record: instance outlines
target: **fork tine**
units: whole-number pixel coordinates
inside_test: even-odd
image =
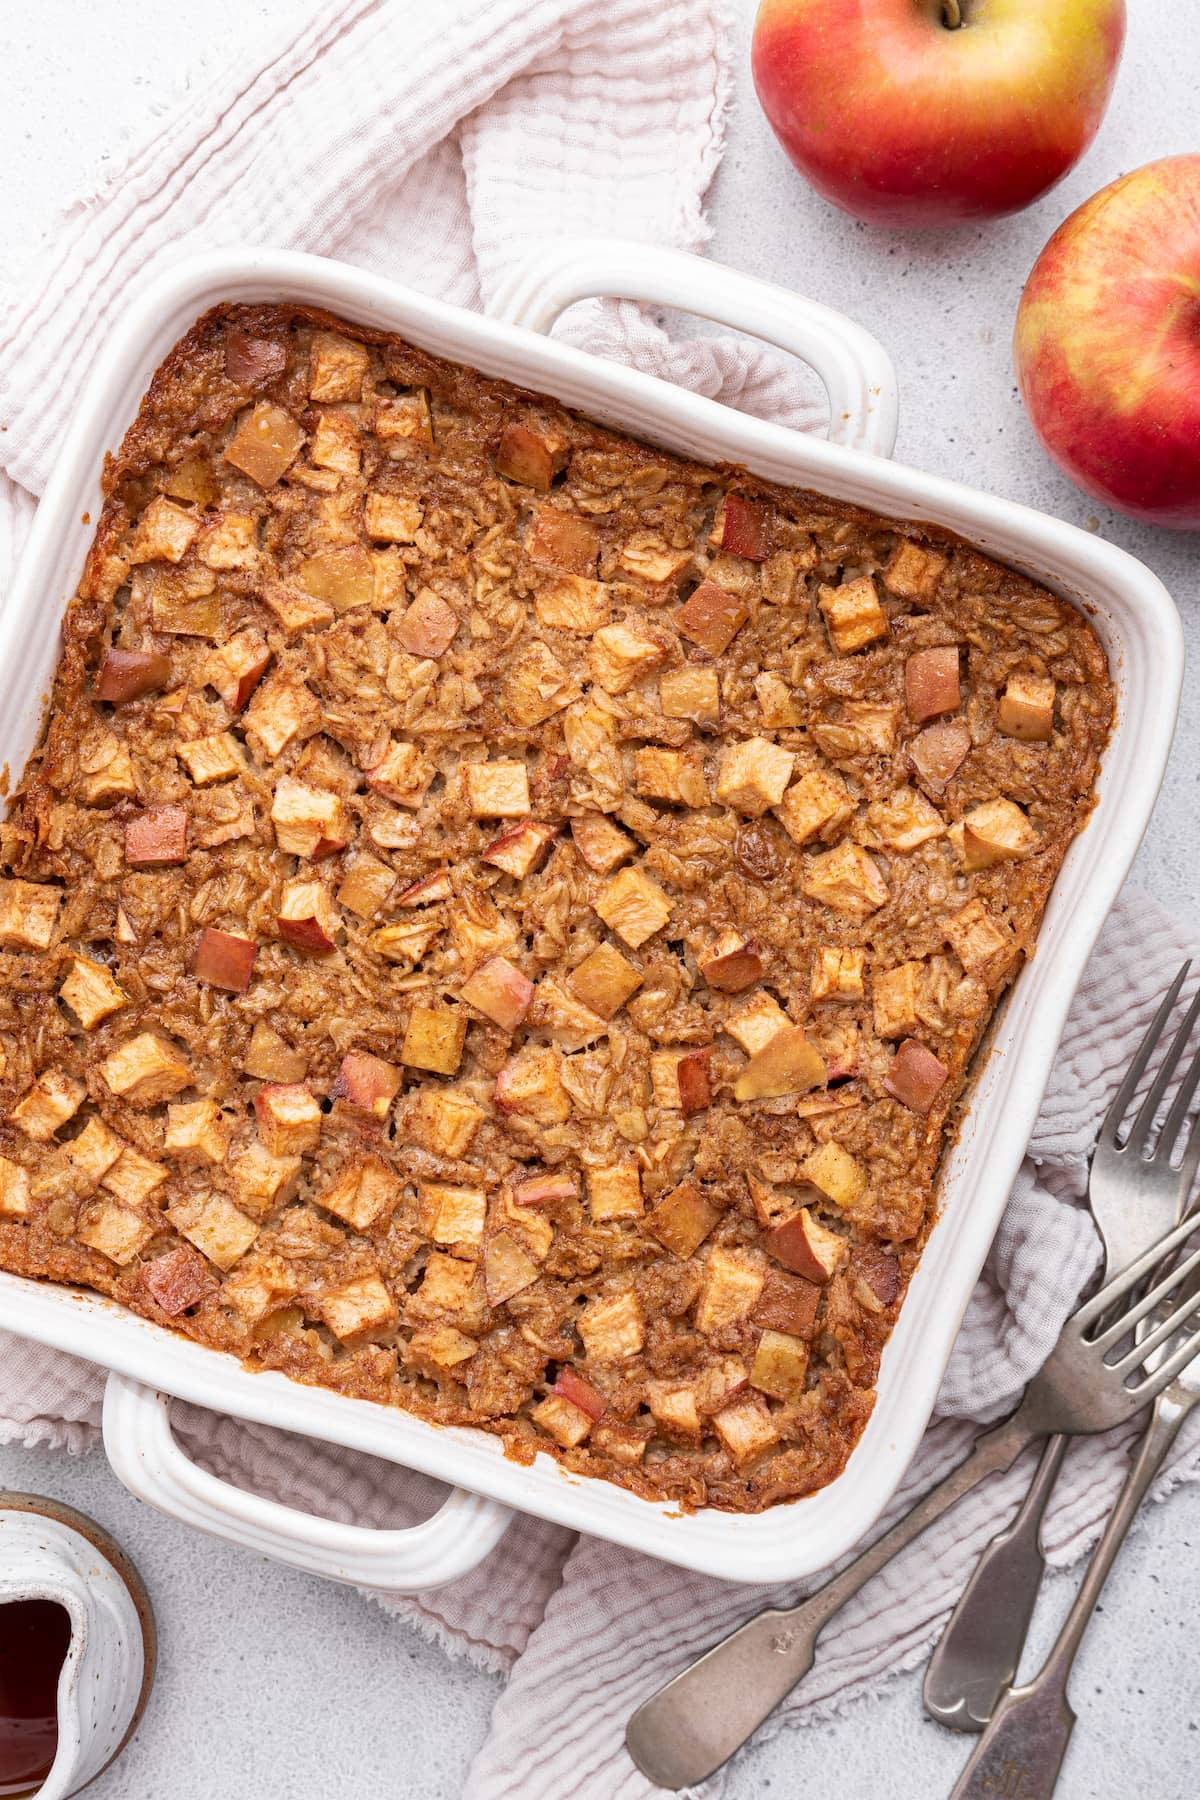
[[[1158,1142],[1161,1152],[1168,1155],[1184,1125],[1200,1079],[1200,1047],[1182,1077],[1176,1096],[1164,1121]],[[1189,1009],[1189,1021],[1200,1008],[1200,990]]]
[[[1131,1391],[1147,1401],[1155,1397],[1192,1363],[1200,1354],[1200,1326],[1197,1326],[1177,1349],[1152,1371],[1143,1382],[1136,1384]]]
[[[1180,1059],[1192,1035],[1200,1008],[1200,990],[1198,990],[1174,1036],[1155,1078],[1136,1116],[1123,1146],[1144,1155],[1160,1104],[1174,1075]],[[1167,1137],[1165,1123],[1158,1145],[1165,1151],[1172,1140]]]
[[[1103,1352],[1107,1352],[1124,1339],[1141,1320],[1150,1314],[1193,1273],[1200,1272],[1200,1247],[1173,1268],[1134,1303],[1128,1310],[1123,1312],[1090,1342]],[[1151,1254],[1157,1259],[1174,1248],[1177,1241],[1183,1241],[1198,1229],[1198,1221],[1190,1217],[1167,1239],[1162,1239]],[[1141,1360],[1145,1353],[1145,1344],[1139,1344],[1135,1360]]]
[[[1117,1130],[1134,1097],[1141,1079],[1178,997],[1191,966],[1189,958],[1180,968],[1158,1008],[1113,1099],[1103,1121],[1097,1145],[1114,1146]]]
[[[1149,1277],[1153,1277],[1167,1258],[1200,1229],[1200,1220],[1192,1213],[1129,1264],[1079,1308],[1072,1317],[1076,1329],[1082,1334],[1105,1314],[1119,1305]],[[1178,1285],[1179,1271],[1193,1263],[1190,1257],[1187,1264],[1181,1264],[1158,1283],[1153,1292],[1154,1298],[1143,1296],[1153,1305]],[[1148,1309],[1141,1303],[1114,1321],[1110,1329],[1119,1335],[1123,1325],[1126,1330]]]
[[[1123,1357],[1106,1366],[1113,1371],[1127,1374],[1144,1364],[1150,1355],[1169,1339],[1178,1333],[1182,1326],[1200,1307],[1200,1292],[1193,1291],[1189,1297],[1182,1300],[1172,1313],[1147,1334]]]

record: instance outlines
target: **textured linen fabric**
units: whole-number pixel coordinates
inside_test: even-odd
[[[578,230],[700,249],[706,237],[701,201],[721,153],[727,79],[722,0],[352,0],[336,9],[303,9],[233,70],[189,94],[99,193],[81,201],[0,305],[0,582],[11,568],[85,375],[89,353],[145,281],[187,254],[246,244],[294,247],[341,258],[485,311],[499,281],[537,244]],[[469,1800],[633,1800],[651,1793],[620,1744],[627,1714],[665,1679],[763,1604],[790,1601],[819,1583],[754,1590],[695,1576],[536,1520],[519,1519],[479,1570],[426,1596],[374,1596],[458,1655],[511,1675],[468,1781]],[[1034,1137],[943,1382],[936,1417],[888,1519],[964,1455],[980,1422],[1004,1411],[1045,1356],[1098,1255],[1084,1203],[1087,1156],[1108,1094],[1189,940],[1143,896],[1127,895],[1110,920],[1074,1005]],[[772,1732],[845,1703],[924,1655],[981,1547],[1020,1498],[1032,1459],[977,1491],[857,1598],[824,1634],[815,1670],[768,1725]],[[444,1490],[428,1479],[366,1457],[179,1405],[175,1427],[198,1463],[236,1483],[340,1519],[395,1526],[427,1516]],[[788,359],[738,338],[674,335],[632,303],[592,303],[573,309],[561,328],[573,340],[764,416],[811,429],[823,418]],[[83,1450],[97,1440],[104,1375],[94,1366],[0,1333],[0,1440]],[[1129,1432],[1073,1448],[1046,1524],[1051,1560],[1072,1561],[1096,1534],[1124,1472]],[[1157,1492],[1200,1472],[1198,1434],[1185,1433]]]

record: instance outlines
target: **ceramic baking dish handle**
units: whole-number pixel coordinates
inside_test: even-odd
[[[539,247],[502,285],[489,310],[506,322],[548,334],[560,314],[577,301],[600,297],[633,299],[687,312],[750,334],[796,355],[816,372],[826,388],[830,409],[829,439],[841,445],[885,456],[893,451],[897,426],[897,381],[890,357],[874,337],[850,318],[823,304],[685,252],[618,239],[579,238]]]
[[[433,1517],[406,1529],[371,1529],[311,1515],[236,1487],[199,1468],[183,1451],[170,1428],[169,1397],[115,1372],[108,1377],[103,1406],[103,1440],[112,1469],[131,1493],[181,1522],[319,1576],[381,1591],[412,1592],[436,1588],[472,1570],[495,1546],[514,1517],[510,1510],[492,1501],[456,1488]]]

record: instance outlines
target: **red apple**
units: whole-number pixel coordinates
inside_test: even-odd
[[[1164,159],[1132,172],[1088,200],[1060,226],[1036,261],[1019,306],[1014,347],[1021,391],[1035,429],[1051,456],[1084,491],[1136,518],[1179,528],[1200,528],[1200,153]]]
[[[1021,209],[1044,193],[1071,168],[1096,134],[1113,82],[1126,28],[1123,0],[875,0],[762,0],[754,31],[752,66],[757,93],[769,121],[792,161],[823,196],[861,219],[881,225],[934,227],[987,218]]]

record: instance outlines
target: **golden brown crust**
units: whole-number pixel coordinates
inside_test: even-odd
[[[982,1028],[1034,939],[1060,860],[1088,814],[1113,698],[1099,642],[1079,612],[952,538],[658,452],[519,390],[307,308],[217,307],[167,357],[105,478],[106,503],[66,632],[47,730],[9,809],[0,875],[0,1264],[18,1272],[94,1287],[187,1336],[302,1380],[498,1433],[518,1459],[547,1448],[570,1468],[683,1504],[757,1511],[836,1477],[869,1415],[878,1363],[931,1220],[935,1172]]]

